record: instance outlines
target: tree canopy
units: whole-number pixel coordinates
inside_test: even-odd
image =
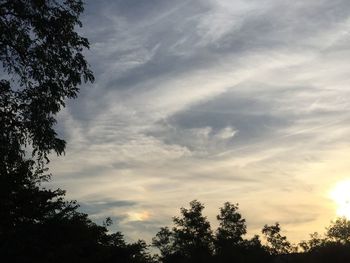
[[[219,226],[216,232],[216,240],[217,244],[216,245],[220,250],[231,249],[236,246],[240,244],[243,240],[243,236],[247,233],[247,229],[245,220],[238,211],[238,204],[232,204],[227,201],[221,209],[220,207],[220,214],[216,217],[219,222]]]
[[[219,221],[219,226],[214,233],[207,219],[203,214],[204,205],[196,200],[190,201],[190,208],[180,208],[181,216],[172,218],[174,225],[172,229],[163,226],[153,239],[153,245],[158,248],[161,254],[160,257],[161,262],[165,262],[169,263],[176,262],[264,262],[267,253],[261,243],[258,236],[255,236],[251,239],[244,239],[243,236],[246,232],[245,220],[238,212],[238,204],[232,204],[227,201],[221,209],[220,207],[220,214],[216,217]]]
[[[76,26],[82,26],[79,17],[84,10],[82,0],[67,0],[63,1],[49,0],[0,0],[0,57],[4,74],[0,83],[1,113],[1,121],[4,122],[3,116],[11,117],[12,122],[5,122],[5,127],[1,131],[1,142],[8,142],[22,145],[29,144],[40,159],[46,156],[52,149],[60,155],[64,150],[65,142],[58,138],[53,126],[56,121],[54,116],[65,104],[66,98],[75,98],[79,90],[79,85],[84,81],[93,81],[94,77],[83,55],[84,49],[89,48],[89,42],[76,31]],[[6,145],[2,144],[2,151]]]
[[[182,262],[186,263],[193,262],[213,262],[227,263],[231,262],[244,263],[273,263],[277,262],[310,263],[348,262],[350,259],[350,242],[350,221],[345,218],[339,218],[333,222],[326,230],[324,237],[316,233],[310,234],[310,240],[300,242],[299,247],[291,243],[282,233],[281,225],[278,223],[271,225],[266,225],[261,229],[264,239],[262,242],[259,236],[255,235],[250,238],[245,238],[247,231],[246,221],[238,211],[239,205],[227,202],[220,208],[217,217],[219,224],[215,232],[212,230],[206,217],[203,215],[204,205],[196,200],[190,201],[190,208],[180,208],[180,216],[173,218],[173,228],[162,227],[153,239],[152,243],[159,251],[158,262],[165,263]],[[298,248],[302,248],[303,252],[298,251]]]
[[[42,183],[50,179],[50,174],[46,167],[49,152],[63,153],[65,146],[64,140],[58,138],[54,128],[56,121],[55,116],[64,105],[67,98],[76,98],[81,82],[92,82],[94,77],[82,52],[89,47],[89,41],[77,33],[77,26],[82,26],[79,17],[83,10],[83,3],[79,0],[0,0],[0,57],[3,72],[0,76],[0,225],[0,262],[152,262],[147,252],[147,245],[142,240],[128,245],[119,232],[112,234],[108,232],[107,225],[100,226],[91,221],[87,215],[78,211],[78,204],[74,201],[65,201],[65,191],[58,189],[54,190],[42,188]]]

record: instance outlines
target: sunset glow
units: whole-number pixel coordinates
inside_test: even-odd
[[[128,215],[130,221],[144,221],[148,219],[149,219],[150,215],[149,216],[149,212],[145,211],[141,212],[130,212]]]
[[[337,207],[337,216],[343,216],[347,218],[348,219],[350,219],[350,180],[346,180],[338,183],[336,185],[332,191],[331,191],[330,195],[333,201],[336,203]]]

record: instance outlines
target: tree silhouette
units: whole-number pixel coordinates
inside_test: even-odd
[[[68,206],[63,200],[64,192],[58,189],[53,191],[40,188],[40,183],[49,179],[50,175],[45,167],[45,160],[52,149],[59,155],[64,151],[65,142],[58,138],[53,126],[56,121],[54,116],[64,104],[64,99],[75,97],[78,91],[78,86],[82,80],[93,81],[93,76],[82,54],[83,49],[90,47],[87,39],[80,36],[74,29],[80,25],[79,16],[83,9],[82,1],[74,0],[59,2],[52,0],[1,0],[0,5],[0,58],[4,72],[4,79],[0,80],[0,172],[1,210],[4,215],[1,220],[0,233],[12,231],[14,227],[18,230],[19,224],[36,223],[40,222],[49,215]],[[32,155],[27,151],[31,149]]]
[[[331,262],[333,263],[350,262],[350,245],[349,241],[350,233],[349,228],[350,224],[348,219],[344,218],[337,218],[330,226],[326,228],[326,232],[323,238],[319,233],[314,233],[310,235],[310,240],[301,242],[300,245],[303,248],[304,252],[300,257],[301,261],[299,262],[310,262],[325,263]]]
[[[321,237],[318,232],[313,232],[315,233],[310,234],[310,240],[300,242],[299,245],[303,250],[305,252],[309,252],[319,248],[323,246],[327,241],[327,240]]]
[[[217,251],[220,253],[221,250],[229,250],[233,248],[242,244],[243,239],[243,235],[246,235],[247,229],[245,221],[242,217],[240,213],[238,213],[238,204],[232,204],[227,201],[221,209],[220,207],[220,213],[217,217],[220,224],[216,232],[216,243],[215,241]]]
[[[54,127],[56,122],[55,115],[65,104],[65,99],[76,97],[82,81],[93,81],[93,76],[82,53],[84,49],[89,47],[88,40],[80,36],[75,30],[76,26],[81,26],[79,16],[83,10],[83,3],[79,0],[0,0],[0,58],[4,72],[0,81],[0,262],[152,262],[151,258],[148,254],[146,245],[142,240],[132,244],[126,244],[121,233],[109,234],[106,225],[100,226],[92,222],[86,214],[77,211],[78,204],[73,201],[65,201],[64,196],[65,192],[59,189],[53,190],[43,188],[41,184],[51,178],[45,165],[49,161],[48,154],[52,151],[62,155],[66,143],[57,137]]]
[[[219,224],[214,236],[207,218],[201,214],[204,208],[203,204],[195,200],[190,203],[190,209],[181,208],[181,216],[173,218],[174,227],[171,230],[167,227],[162,227],[153,239],[153,246],[157,247],[161,254],[159,258],[159,262],[167,263],[180,262],[252,262],[256,263],[269,262],[269,255],[261,243],[259,237],[255,236],[250,239],[242,239],[247,230],[245,220],[238,212],[238,204],[225,203],[217,217]]]
[[[159,249],[161,255],[157,257],[157,262],[162,263],[189,262],[217,262],[224,263],[229,262],[244,263],[337,263],[350,262],[350,248],[349,235],[350,221],[345,218],[339,218],[335,221],[327,228],[324,238],[316,232],[310,235],[310,240],[300,242],[299,244],[304,252],[298,252],[297,247],[289,242],[286,236],[281,235],[281,228],[279,222],[272,225],[265,225],[262,231],[267,242],[267,245],[262,245],[259,236],[255,235],[249,239],[243,238],[247,231],[246,221],[238,211],[238,204],[224,203],[217,218],[220,223],[213,236],[208,220],[202,214],[204,207],[199,201],[195,200],[190,203],[190,209],[181,208],[181,216],[173,218],[174,226],[172,229],[165,227],[161,228],[153,239],[153,245]]]
[[[268,245],[268,249],[272,255],[281,255],[291,253],[296,251],[295,247],[288,241],[286,236],[282,236],[280,232],[281,232],[281,228],[279,224],[280,223],[274,223],[276,224],[270,226],[266,225],[264,227],[261,232],[265,235]]]
[[[247,232],[247,228],[245,220],[238,211],[238,204],[232,204],[227,201],[221,209],[220,207],[220,212],[217,218],[219,222],[219,226],[216,231],[215,240],[216,261],[221,262],[266,262],[267,254],[260,241],[259,236],[255,236],[249,240],[243,239],[243,237]]]
[[[340,218],[337,218],[335,222],[332,222],[330,227],[327,229],[327,233],[326,234],[327,238],[333,241],[338,242],[344,244],[349,244],[350,242],[350,221],[344,217]]]
[[[83,81],[93,81],[93,76],[82,53],[84,49],[89,47],[88,40],[78,34],[75,30],[76,26],[82,26],[79,17],[83,10],[83,4],[81,0],[56,1],[52,0],[1,0],[0,5],[0,59],[4,70],[7,74],[0,84],[2,92],[0,97],[3,105],[10,103],[2,96],[11,96],[10,108],[0,108],[5,115],[9,111],[15,115],[15,122],[11,124],[16,131],[16,137],[11,137],[14,141],[17,137],[17,142],[23,146],[24,143],[30,144],[39,159],[45,158],[52,149],[59,154],[63,152],[65,144],[64,140],[58,139],[53,127],[56,121],[54,116],[65,104],[65,98],[75,98],[79,90],[78,86]],[[1,131],[1,136],[6,138],[7,129]]]
[[[153,240],[153,245],[159,249],[161,253],[161,259],[165,262],[208,262],[213,254],[213,237],[211,227],[206,217],[202,215],[204,207],[199,201],[195,200],[190,202],[190,209],[181,208],[181,217],[173,217],[174,226],[171,231],[167,228],[162,228]]]
[[[172,262],[171,258],[178,252],[176,248],[175,248],[173,232],[167,227],[162,227],[160,230],[152,240],[152,244],[157,248],[158,248],[161,254],[161,259],[165,262]]]
[[[212,254],[213,240],[211,227],[209,222],[206,217],[201,214],[204,208],[203,204],[196,200],[190,201],[190,209],[181,208],[182,217],[174,217],[173,221],[174,221],[175,226],[173,229],[175,245],[178,249],[185,257],[189,258],[193,258],[192,262],[204,262]]]

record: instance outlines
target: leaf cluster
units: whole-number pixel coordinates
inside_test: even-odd
[[[76,27],[81,25],[79,17],[83,10],[82,0],[67,0],[63,1],[49,0],[0,0],[0,59],[5,76],[0,83],[0,115],[10,115],[12,129],[17,131],[18,144],[29,144],[39,159],[45,158],[49,152],[53,150],[60,155],[64,152],[65,142],[58,138],[53,128],[56,122],[55,115],[65,104],[66,98],[75,98],[79,90],[79,85],[84,81],[93,81],[94,77],[83,55],[83,50],[89,48],[89,42],[77,32]],[[1,132],[0,136],[6,136],[7,128],[5,127]]]

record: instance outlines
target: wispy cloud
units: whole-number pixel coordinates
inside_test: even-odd
[[[100,217],[111,215],[118,219],[117,227],[132,239],[143,237],[149,240],[159,226],[170,223],[171,217],[190,200],[196,198],[205,202],[208,216],[214,220],[219,206],[225,201],[239,202],[252,230],[257,231],[263,224],[278,220],[285,224],[292,238],[307,237],[306,229],[318,230],[330,220],[335,211],[326,193],[337,180],[347,177],[350,133],[349,73],[348,58],[350,54],[349,41],[350,3],[344,0],[328,1],[323,0],[299,1],[263,0],[247,1],[206,0],[186,1],[87,1],[83,32],[91,41],[91,50],[86,54],[95,72],[96,82],[93,88],[83,88],[79,98],[71,102],[59,116],[58,132],[68,141],[67,156],[52,160],[51,166],[54,176],[53,184],[68,190],[68,195],[84,203],[81,208]],[[132,200],[130,205],[120,205],[121,200]]]

